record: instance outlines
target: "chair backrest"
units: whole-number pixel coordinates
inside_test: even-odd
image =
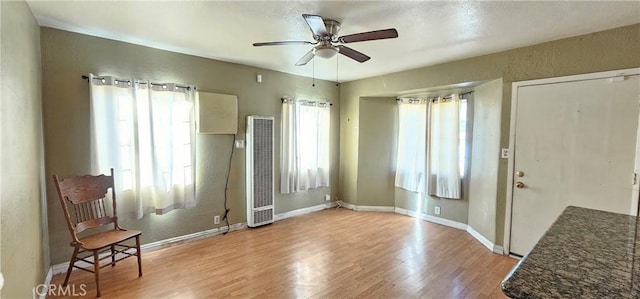
[[[118,229],[116,206],[116,199],[114,185],[113,169],[111,169],[111,176],[103,175],[103,174],[95,176],[89,175],[60,179],[55,175],[53,176],[60,200],[66,219],[69,230],[75,242],[79,242],[76,234],[86,230],[114,223],[114,229]],[[109,189],[111,189],[112,208],[111,211],[105,208],[105,199]]]

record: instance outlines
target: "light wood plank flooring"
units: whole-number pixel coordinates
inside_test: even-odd
[[[283,220],[264,227],[242,230],[142,254],[143,277],[138,278],[135,258],[118,263],[114,268],[106,267],[101,271],[101,289],[103,298],[348,298],[504,298],[499,286],[500,281],[515,264],[517,260],[492,253],[472,237],[463,231],[391,213],[355,212],[343,209],[332,209]],[[77,270],[71,274],[70,284],[86,284],[89,296],[95,296],[95,286],[92,274]],[[62,284],[65,275],[61,274],[53,277],[52,284]]]

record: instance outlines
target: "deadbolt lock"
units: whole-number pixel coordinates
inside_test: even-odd
[[[524,172],[522,171],[517,171],[516,174],[517,177],[523,177],[524,176]]]

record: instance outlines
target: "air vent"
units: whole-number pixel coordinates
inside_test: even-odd
[[[274,117],[249,116],[247,126],[246,170],[247,180],[247,222],[249,227],[255,227],[273,222],[274,214],[274,154],[273,137]]]

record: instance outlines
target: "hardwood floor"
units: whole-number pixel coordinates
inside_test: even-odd
[[[493,254],[466,232],[392,213],[355,212],[343,209],[331,209],[279,221],[269,226],[238,231],[142,254],[143,276],[138,279],[136,259],[130,259],[119,263],[114,268],[106,267],[100,272],[102,298],[358,298],[505,298],[499,287],[500,281],[515,264],[517,260],[504,256]],[[95,296],[95,286],[92,274],[77,270],[72,273],[69,284],[80,290],[80,284],[86,284],[87,296]],[[64,275],[60,274],[53,277],[52,284],[62,285]]]

